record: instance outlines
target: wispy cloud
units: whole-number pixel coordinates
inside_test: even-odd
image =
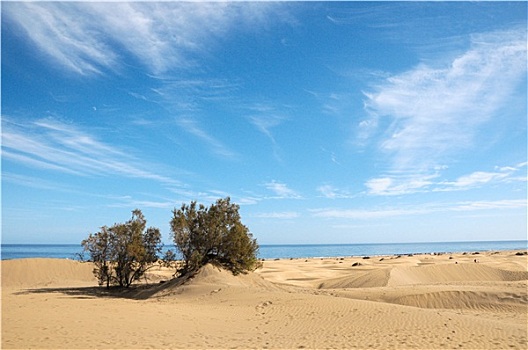
[[[294,190],[289,188],[286,184],[279,182],[273,180],[273,181],[264,184],[265,187],[269,190],[273,192],[276,196],[275,198],[286,199],[284,198],[295,199],[299,199],[303,197]]]
[[[185,78],[185,77],[175,77],[158,75],[150,77],[155,79],[156,87],[151,88],[147,94],[130,93],[137,98],[144,99],[157,104],[172,115],[176,115],[176,124],[186,132],[196,137],[205,144],[209,148],[211,152],[221,157],[229,159],[235,159],[238,155],[220,140],[219,136],[213,136],[215,130],[211,130],[211,124],[205,124],[199,116],[204,112],[205,106],[210,109],[210,103],[228,105],[234,99],[235,93],[239,86],[236,82],[231,82],[227,79],[204,77]]]
[[[320,192],[323,197],[331,199],[344,198],[351,198],[354,196],[347,190],[340,189],[328,184],[318,186],[317,191]]]
[[[221,101],[225,103],[230,102],[233,98],[234,93],[239,89],[239,82],[233,82],[227,79],[195,76],[192,78],[187,78],[180,76],[174,77],[166,75],[161,75],[151,76],[159,86],[153,87],[151,90],[152,94],[147,99],[160,104],[172,112],[183,113],[200,112],[204,103]]]
[[[324,153],[328,155],[332,163],[336,164],[337,165],[341,165],[335,152],[327,150],[326,148],[322,147],[321,150]]]
[[[7,19],[20,26],[31,42],[55,62],[67,70],[84,75],[102,72],[107,69],[119,69],[124,54],[129,54],[155,74],[166,72],[171,69],[180,68],[188,69],[196,66],[197,55],[203,55],[215,40],[225,35],[232,30],[243,28],[250,30],[267,24],[269,18],[278,19],[271,14],[290,22],[291,18],[280,4],[265,3],[197,2],[56,2],[31,2],[15,3],[11,2],[4,5],[2,10]]]
[[[280,148],[271,129],[278,127],[288,119],[284,114],[284,110],[288,108],[284,106],[278,108],[270,104],[264,104],[260,103],[247,107],[250,114],[247,118],[257,129],[269,139],[272,145],[275,158],[280,161],[282,160],[280,153]]]
[[[10,172],[2,171],[1,177],[2,183],[6,182],[17,185],[38,189],[44,190],[65,191],[71,190],[63,183],[59,183],[52,181],[42,179],[31,176],[16,174]]]
[[[99,39],[100,30],[94,33],[94,24],[99,23],[99,19],[93,17],[93,13],[83,11],[84,5],[69,3],[37,3],[25,2],[23,3],[6,3],[2,10],[7,19],[14,22],[22,28],[32,43],[36,46],[56,63],[69,71],[84,75],[100,73],[105,69],[114,69],[117,63],[118,55],[109,43]]]
[[[492,181],[495,181],[503,179],[508,176],[508,173],[502,172],[486,172],[478,171],[480,172],[475,172],[469,175],[463,176],[459,178],[453,183],[448,183],[446,184],[451,185],[455,188],[466,188],[486,184]]]
[[[238,196],[233,198],[235,202],[242,206],[245,205],[253,205],[258,204],[261,199],[261,198],[256,197],[242,196]]]
[[[3,7],[3,15],[14,27],[19,26],[28,39],[56,65],[66,71],[85,76],[112,72],[123,75],[131,61],[142,67],[151,81],[151,89],[128,92],[133,98],[157,103],[174,115],[185,115],[178,123],[183,129],[196,137],[210,147],[213,153],[228,158],[233,158],[235,154],[195,118],[189,119],[204,109],[204,105],[221,102],[227,104],[239,87],[239,82],[219,77],[210,77],[205,73],[204,58],[214,57],[219,41],[237,31],[254,32],[266,27],[272,23],[290,23],[294,20],[284,4],[276,3],[197,2],[61,2],[28,3],[10,3]],[[261,123],[263,130],[270,130]]]
[[[452,212],[488,210],[513,209],[525,208],[528,202],[524,199],[511,199],[509,200],[485,201],[470,201],[442,204],[432,203],[409,207],[375,209],[371,210],[363,209],[350,209],[330,208],[312,209],[310,211],[314,217],[334,219],[343,219],[364,220],[415,215],[421,215],[444,212]]]
[[[4,171],[1,176],[2,182],[20,186],[27,187],[39,190],[68,193],[69,195],[80,196],[86,200],[88,198],[95,198],[99,204],[108,203],[103,205],[110,207],[117,207],[138,208],[142,207],[155,208],[168,208],[173,207],[175,202],[163,197],[163,201],[141,200],[134,199],[129,195],[116,195],[108,192],[100,193],[90,191],[85,188],[78,188],[68,184],[63,181],[59,181],[47,180],[37,176],[31,176],[16,174]],[[91,205],[83,202],[84,206],[76,205],[63,206],[56,208],[59,210],[78,210],[85,209]],[[58,203],[62,203],[59,199],[54,201]],[[38,206],[39,204],[34,204]]]
[[[220,141],[202,128],[196,120],[188,118],[180,118],[177,122],[184,130],[191,134],[195,136],[206,143],[212,150],[216,154],[225,158],[234,159],[238,156],[236,153],[230,149]]]
[[[108,207],[121,208],[144,208],[165,209],[169,209],[173,208],[179,204],[175,202],[167,200],[168,201],[161,201],[143,200],[135,199],[129,196],[123,196],[119,198],[115,198],[115,200],[112,204],[108,204]]]
[[[428,175],[416,174],[404,175],[393,175],[369,179],[364,183],[367,189],[366,193],[370,195],[380,195],[384,196],[399,195],[423,192],[461,191],[493,184],[520,181],[526,182],[526,174],[519,176],[520,170],[526,167],[526,163],[523,162],[512,166],[499,166],[495,167],[494,171],[476,171],[472,173],[460,176],[453,181],[440,180],[440,171],[444,169],[441,167],[434,169],[435,173]]]
[[[179,184],[179,181],[157,173],[145,170],[145,162],[138,159],[126,152],[99,140],[95,137],[79,129],[73,125],[63,123],[54,119],[43,119],[28,123],[12,123],[3,116],[2,141],[2,157],[27,166],[81,176],[122,176],[132,178],[140,178],[173,185]]]
[[[484,210],[493,209],[491,210],[500,209],[510,209],[523,208],[527,207],[527,203],[526,199],[519,199],[517,200],[507,200],[487,201],[483,201],[463,202],[452,208],[453,211],[465,211]]]
[[[495,172],[477,171],[467,175],[462,176],[451,182],[448,181],[439,183],[435,191],[450,191],[465,190],[477,187],[481,187],[488,184],[517,181],[526,181],[526,172],[523,177],[518,175],[518,174],[522,168],[525,168],[527,163],[523,162],[512,166],[495,167]]]
[[[252,215],[252,217],[258,218],[271,219],[292,219],[300,217],[300,214],[297,212],[293,212],[287,211],[289,212],[277,212],[257,213]]]
[[[349,92],[318,92],[310,90],[304,90],[312,96],[320,103],[322,112],[329,115],[334,116],[342,116],[349,115],[351,109],[354,103],[352,94]],[[341,74],[343,73],[337,72],[335,74]]]
[[[313,209],[311,211],[313,216],[322,218],[343,219],[374,219],[388,217],[407,215],[423,214],[428,212],[420,209],[406,209],[408,210],[400,209],[369,210],[361,210],[339,209]]]
[[[271,140],[273,144],[276,144],[275,138],[272,136],[271,129],[281,124],[286,118],[279,116],[271,114],[272,115],[265,115],[253,116],[249,117],[249,119],[253,125],[257,127],[257,129],[267,136]]]
[[[239,205],[253,205],[257,203],[263,199],[261,198],[250,196],[245,196],[234,193],[230,193],[225,191],[217,190],[206,190],[198,191],[194,190],[188,186],[182,186],[178,187],[173,187],[169,188],[170,192],[176,195],[177,199],[173,201],[176,205],[187,202],[193,201],[197,201],[204,204],[208,203],[212,203],[221,198],[230,197],[233,201]]]
[[[418,192],[426,191],[430,189],[430,186],[434,184],[432,180],[438,176],[437,174],[427,175],[419,175],[411,175],[391,176],[369,179],[364,185],[368,188],[367,193],[371,195],[399,195]]]
[[[501,117],[496,111],[503,107],[514,90],[526,73],[526,28],[516,29],[473,36],[471,47],[444,67],[430,66],[422,64],[411,70],[384,80],[372,90],[365,93],[365,107],[371,117],[360,122],[358,128],[363,141],[378,135],[379,148],[383,153],[389,156],[391,171],[398,173],[428,173],[434,168],[441,164],[445,157],[473,146],[475,137],[480,126],[492,119]],[[387,128],[379,135],[375,133],[382,126]]]

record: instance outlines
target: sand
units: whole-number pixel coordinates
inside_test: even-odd
[[[161,348],[284,348],[441,349],[527,349],[528,279],[528,256],[510,252],[373,257],[366,259],[358,257],[316,259],[266,260],[257,272],[236,276],[208,264],[193,278],[185,282],[170,280],[173,271],[155,266],[149,273],[147,283],[128,291],[107,291],[96,286],[91,264],[62,259],[24,259],[1,262],[2,294],[2,348],[102,349]]]

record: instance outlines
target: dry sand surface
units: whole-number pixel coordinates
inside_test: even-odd
[[[528,280],[527,255],[517,255],[513,252],[373,257],[369,259],[353,258],[302,259],[265,261],[262,268],[253,273],[237,276],[209,265],[204,268],[192,279],[183,284],[176,281],[158,282],[169,279],[173,271],[155,266],[149,273],[149,286],[141,286],[126,292],[114,291],[110,293],[97,287],[89,263],[52,259],[27,259],[1,262],[2,294],[2,348],[122,348],[354,348],[485,349],[527,349]]]

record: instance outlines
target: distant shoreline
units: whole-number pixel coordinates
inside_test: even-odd
[[[406,257],[411,257],[434,256],[438,257],[446,255],[471,256],[485,255],[506,254],[528,256],[528,248],[524,248],[499,250],[492,250],[468,252],[456,252],[458,251],[450,252],[412,253],[372,255],[366,256],[356,256],[352,255],[342,256],[331,256],[309,257],[295,257],[273,258],[259,258],[260,261],[291,261],[304,260],[308,261],[319,260],[334,260],[357,259],[365,260],[381,258],[396,259]],[[87,260],[83,261],[66,257],[62,258],[38,257],[25,257],[23,258],[1,259],[0,261],[35,260],[64,260],[84,262],[88,263],[92,261]],[[178,259],[174,261],[183,261]]]
[[[267,260],[272,259],[284,259],[329,258],[375,256],[392,256],[414,254],[444,254],[516,250],[528,248],[528,241],[517,240],[515,241],[484,241],[450,242],[408,243],[376,243],[370,244],[366,243],[352,244],[316,244],[260,245],[258,258]],[[25,258],[63,258],[78,260],[78,254],[83,251],[79,244],[1,244],[1,260],[7,260]],[[176,250],[173,245],[165,245],[164,251],[169,249]]]
[[[414,245],[418,244],[423,245],[434,244],[460,244],[483,243],[512,242],[523,242],[528,244],[528,240],[521,240],[483,240],[461,241],[435,241],[405,242],[372,242],[350,243],[270,243],[258,244],[262,247],[281,247],[304,246],[308,247],[313,246],[349,246],[372,245]],[[81,243],[1,243],[0,246],[76,246],[80,247]],[[174,246],[170,242],[169,244],[165,244],[165,246]]]

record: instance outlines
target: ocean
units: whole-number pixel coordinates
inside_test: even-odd
[[[260,245],[258,258],[265,259],[306,258],[334,257],[363,256],[396,255],[426,253],[467,252],[477,252],[506,250],[527,249],[528,240],[518,241],[481,241],[459,242],[397,243],[367,244],[310,244],[288,245]],[[1,259],[42,258],[57,258],[78,259],[78,253],[83,252],[80,244],[55,244],[51,245],[37,244],[1,244]],[[173,245],[165,245],[164,251],[170,249],[175,250]]]

